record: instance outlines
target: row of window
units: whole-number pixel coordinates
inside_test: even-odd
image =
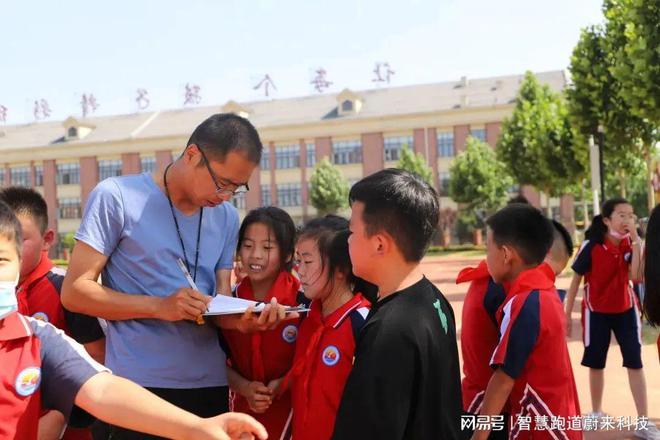
[[[80,184],[80,167],[79,163],[62,163],[56,165],[56,185]],[[102,180],[108,177],[121,176],[122,172],[122,160],[98,160],[99,179]],[[30,167],[16,167],[10,168],[10,181],[12,186],[30,186]],[[156,162],[154,157],[143,157],[141,160],[141,171],[151,173],[155,171]],[[35,186],[43,186],[43,166],[37,164],[34,168],[35,178]],[[4,181],[4,169],[0,169],[0,182]]]
[[[362,156],[362,146],[360,140],[333,142],[333,163],[340,164],[360,163]],[[296,144],[277,146],[275,150],[275,169],[281,169],[296,168],[300,167],[300,146]],[[384,161],[396,161],[400,159],[400,152],[403,147],[413,148],[413,136],[384,137]],[[78,184],[80,180],[80,172],[78,163],[57,164],[57,171],[56,180],[57,184]],[[452,132],[439,132],[437,136],[438,156],[443,157],[450,157],[454,155],[454,137]],[[121,160],[100,160],[98,164],[99,168],[99,176],[101,180],[108,177],[121,175]],[[29,167],[16,167],[10,169],[12,185],[29,185]],[[156,163],[155,156],[141,157],[141,172],[155,172]],[[306,147],[307,151],[307,167],[313,167],[316,163],[316,152],[314,143],[307,143]],[[264,150],[260,165],[262,169],[270,169],[270,156],[268,150]],[[486,136],[486,129],[472,129],[470,135],[485,142]],[[35,165],[35,175],[38,187],[43,184],[43,168]],[[0,168],[0,180],[4,180],[4,170]]]
[[[287,207],[302,206],[302,187],[301,183],[285,183],[276,185],[277,202],[277,206],[282,207]],[[261,206],[269,206],[273,204],[271,193],[270,185],[261,185]]]
[[[82,217],[82,213],[81,202],[80,198],[59,198],[58,201],[58,219],[79,219]]]
[[[332,149],[332,162],[337,165],[362,163],[362,145],[360,140],[349,140],[333,142]],[[300,145],[287,145],[275,147],[275,169],[281,169],[300,168]],[[413,150],[413,136],[391,136],[384,138],[383,153],[385,162],[399,161],[402,148],[406,147]],[[438,132],[437,137],[437,149],[439,157],[451,157],[455,156],[454,137],[453,132]],[[313,167],[316,163],[315,144],[307,144],[307,167]],[[270,156],[269,151],[263,151],[260,167],[265,170],[270,169]],[[472,129],[470,135],[484,142],[486,141],[486,129]]]
[[[300,168],[300,145],[296,144],[290,144],[292,145],[276,146],[275,151],[275,168],[278,169]],[[314,143],[308,143],[306,146],[307,167],[314,167],[316,164],[316,151]],[[265,170],[269,170],[271,165],[270,150],[263,150],[260,165],[260,169]]]
[[[361,140],[333,141],[332,150],[332,163],[340,165],[361,163],[363,158]],[[300,168],[300,145],[292,144],[291,145],[277,146],[275,150],[275,169],[281,169]],[[413,136],[391,136],[384,138],[384,161],[389,162],[399,160],[401,151],[403,147],[413,148]],[[57,164],[56,181],[57,185],[80,184],[80,167],[78,163]],[[438,132],[437,137],[437,149],[439,157],[451,157],[455,156],[454,137],[453,132]],[[122,175],[122,160],[98,160],[99,180]],[[11,185],[22,186],[30,186],[30,172],[29,167],[15,167],[10,169],[10,175]],[[151,156],[141,158],[141,172],[154,173],[156,166],[156,158]],[[314,167],[316,163],[316,151],[314,143],[307,143],[306,147],[307,159],[307,167]],[[43,186],[43,166],[35,166],[35,186]],[[485,142],[486,138],[486,129],[471,129],[470,135]],[[260,165],[265,170],[270,169],[270,155],[268,150],[264,150]],[[4,181],[5,169],[0,169],[0,182]]]

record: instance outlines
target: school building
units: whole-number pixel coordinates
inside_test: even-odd
[[[220,112],[232,112],[248,118],[257,128],[265,147],[260,167],[251,177],[249,193],[232,201],[243,215],[251,208],[266,205],[275,205],[287,210],[297,222],[316,214],[309,202],[309,180],[317,161],[326,156],[339,167],[350,183],[383,168],[395,166],[404,145],[424,156],[433,170],[435,184],[441,196],[441,208],[446,214],[459,208],[447,195],[450,162],[464,149],[467,136],[473,136],[495,146],[502,120],[511,114],[523,74],[499,77],[474,79],[464,77],[457,81],[359,91],[346,89],[337,94],[322,94],[295,98],[241,103],[231,100],[221,105],[88,118],[69,117],[64,121],[51,121],[0,127],[0,184],[5,185],[23,185],[37,188],[44,196],[49,206],[50,226],[57,231],[59,238],[77,229],[88,194],[99,181],[108,177],[162,169],[181,153],[193,129],[209,115]],[[564,71],[537,72],[538,79],[556,91],[563,90],[567,80]],[[573,212],[572,198],[565,197],[551,201],[555,215],[568,223],[572,222]],[[532,188],[522,187],[521,191],[533,204],[545,203]]]

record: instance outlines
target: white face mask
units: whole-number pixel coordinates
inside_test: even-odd
[[[12,312],[17,310],[18,306],[16,294],[16,288],[18,284],[18,278],[14,281],[0,281],[0,320]]]
[[[608,229],[608,233],[613,237],[618,240],[622,240],[628,238],[630,235],[630,233],[628,233],[622,234],[618,232],[611,229]]]

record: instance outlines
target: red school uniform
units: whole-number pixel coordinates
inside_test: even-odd
[[[272,380],[283,377],[291,368],[297,339],[299,322],[290,320],[284,322],[273,330],[248,334],[233,330],[222,330],[229,349],[228,357],[230,366],[245,378],[251,381],[260,381],[266,385]],[[291,400],[290,393],[285,393],[275,400],[264,414],[256,414],[250,410],[247,400],[242,396],[234,394],[232,405],[233,411],[245,412],[253,416],[265,426],[270,438],[279,439],[290,423],[291,411]],[[280,304],[290,306],[298,305],[304,296],[300,290],[300,283],[291,273],[283,271],[278,276],[263,301],[268,303],[274,296]],[[250,280],[246,277],[234,290],[234,296],[250,300],[256,300]]]
[[[0,401],[0,439],[37,440],[38,423],[42,405],[60,411],[69,419],[76,395],[85,382],[104,368],[90,358],[83,348],[50,324],[12,312],[0,321]]]
[[[632,248],[629,239],[621,240],[618,246],[607,238],[602,244],[587,240],[582,245],[573,263],[572,267],[575,272],[585,277],[584,288],[584,306],[592,312],[607,313],[622,313],[632,308],[634,304],[634,294],[629,282],[629,267],[632,255]]]
[[[460,339],[463,362],[463,378],[462,383],[463,409],[470,414],[478,414],[481,408],[485,391],[492,374],[490,366],[490,356],[497,345],[499,336],[496,315],[498,309],[504,301],[506,295],[503,287],[491,278],[485,260],[482,260],[476,268],[469,267],[462,270],[456,280],[457,284],[471,282],[464,300],[462,312],[461,339]]]
[[[358,293],[352,299],[323,319],[320,301],[312,301],[308,315],[302,322],[294,360],[294,366],[285,380],[290,380],[293,405],[293,439],[298,440],[323,440],[330,439],[333,433],[335,418],[341,399],[345,383],[352,368],[355,349],[355,340],[366,319],[371,304]]]
[[[545,263],[532,269],[522,272],[513,282],[498,316],[501,337],[491,359],[491,367],[500,369],[516,381],[508,400],[512,416],[510,438],[582,439],[582,432],[568,429],[568,422],[580,415],[577,392],[566,342],[565,317],[562,304],[554,286],[554,273]],[[539,420],[547,420],[546,428],[539,426]]]
[[[97,319],[89,316],[70,312],[63,308],[60,298],[61,288],[65,272],[55,267],[44,251],[38,265],[19,285],[16,292],[18,304],[18,312],[22,314],[45,322],[49,322],[57,328],[62,330],[81,344],[92,342],[105,337]],[[62,440],[92,440],[91,431],[87,429],[68,427],[65,432]]]
[[[18,312],[24,315],[50,323],[58,328],[68,331],[65,318],[64,310],[61,304],[60,297],[61,282],[64,276],[64,271],[54,268],[53,264],[44,252],[42,255],[40,262],[34,270],[23,280],[17,288]]]

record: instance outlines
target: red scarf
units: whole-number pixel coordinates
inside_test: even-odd
[[[276,298],[279,304],[293,306],[297,305],[296,300],[297,294],[300,288],[300,281],[289,272],[283,271],[280,272],[263,300],[257,300],[254,293],[250,279],[247,276],[237,287],[236,292],[236,296],[244,299],[269,303],[272,298]],[[265,382],[266,378],[265,368],[261,350],[262,342],[262,332],[256,332],[251,335],[250,340],[252,357],[250,362],[251,366],[252,376],[249,380]]]

